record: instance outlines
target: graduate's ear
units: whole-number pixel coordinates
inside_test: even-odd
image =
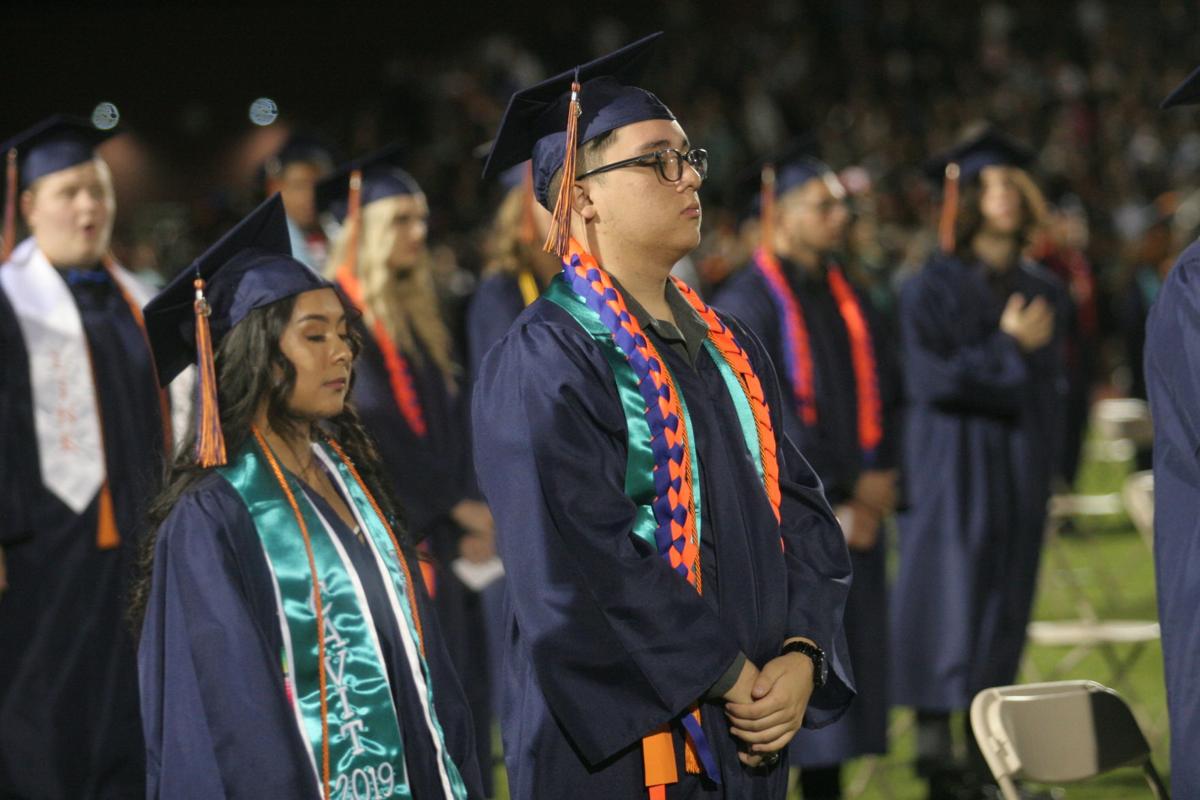
[[[597,215],[598,211],[584,183],[576,182],[572,187],[572,207],[574,212],[580,216],[586,225],[594,221]]]

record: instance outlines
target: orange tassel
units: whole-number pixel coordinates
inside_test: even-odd
[[[224,465],[226,461],[226,448],[220,421],[212,338],[208,319],[211,309],[203,293],[205,282],[198,275],[194,282],[196,291],[194,304],[198,375],[197,429],[196,457],[198,464],[205,468]]]
[[[100,490],[99,499],[97,535],[96,542],[97,548],[101,550],[109,550],[117,548],[120,544],[121,540],[116,521],[114,505],[109,485],[107,479]]]
[[[775,192],[776,172],[773,164],[768,164],[763,167],[761,175],[760,202],[760,244],[765,253],[774,253],[773,227],[774,229]]]
[[[651,799],[655,796],[655,789],[661,787],[665,795],[665,785],[677,783],[678,776],[672,735],[668,726],[664,726],[642,739],[642,749],[644,766],[645,784],[649,788]]]
[[[941,248],[945,253],[952,253],[955,248],[955,229],[957,214],[960,169],[958,164],[952,162],[946,166],[945,174],[942,211],[939,226],[939,240]]]
[[[577,78],[571,88],[571,99],[569,103],[564,158],[559,189],[552,215],[552,221],[542,250],[564,258],[568,250],[570,237],[570,218],[572,207],[572,193],[576,171],[578,144],[578,121],[581,111],[579,96],[580,86]]]
[[[7,154],[5,205],[3,235],[3,249],[0,255],[0,263],[7,262],[15,245],[16,210],[18,175],[17,149],[11,148]]]
[[[355,170],[350,173],[347,205],[346,222],[349,227],[346,261],[340,268],[350,275],[356,275],[359,244],[359,238],[361,227],[361,200],[362,170]]]

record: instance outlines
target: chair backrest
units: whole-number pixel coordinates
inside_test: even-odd
[[[998,780],[1026,779],[1044,783],[1065,783],[1085,779],[1122,766],[1146,764],[1150,755],[1149,745],[1129,708],[1116,692],[1093,681],[1063,681],[985,689],[974,698],[970,711],[973,730],[987,763]]]
[[[1153,441],[1153,427],[1147,402],[1136,398],[1108,398],[1097,401],[1093,406],[1091,421],[1094,429],[1101,438],[1110,441],[1124,439],[1131,440],[1135,445],[1146,446]]]
[[[1123,502],[1128,515],[1143,540],[1153,549],[1154,491],[1154,476],[1151,470],[1132,473],[1126,478],[1122,491]]]

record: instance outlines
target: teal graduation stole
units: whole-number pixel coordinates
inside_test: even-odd
[[[626,494],[638,505],[632,533],[655,548],[657,526],[653,508],[657,495],[654,479],[655,456],[651,448],[652,435],[646,415],[647,404],[639,388],[639,378],[598,313],[589,307],[583,298],[571,289],[560,276],[551,281],[544,297],[567,311],[599,346],[609,364],[626,419],[628,445],[625,484]],[[734,405],[748,451],[753,454],[760,452],[759,437],[751,407],[734,371],[710,341],[706,339],[704,348],[717,366]],[[701,468],[695,446],[689,448],[692,476],[696,535],[699,540],[702,525]],[[672,381],[682,412],[684,428],[688,431],[693,429],[685,398],[676,381]],[[754,462],[761,481],[763,470],[761,461],[755,457]],[[669,367],[662,361],[662,369],[669,372]]]
[[[252,516],[275,583],[284,648],[284,679],[302,737],[309,743],[323,799],[389,798],[412,800],[404,758],[404,744],[386,668],[370,610],[356,574],[339,539],[308,498],[296,477],[284,472],[257,429],[253,438],[219,473],[235,488]],[[428,666],[424,658],[422,632],[409,570],[392,532],[352,464],[334,442],[313,447],[346,498],[369,542],[399,628],[408,666],[422,706],[404,712],[421,714],[438,754],[443,796],[451,800],[466,800],[466,791],[461,776],[445,748],[444,735],[436,715]]]

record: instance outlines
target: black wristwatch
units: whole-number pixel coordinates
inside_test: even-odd
[[[827,680],[827,666],[824,652],[820,647],[805,641],[795,640],[785,644],[781,650],[781,655],[796,652],[804,655],[812,660],[814,667],[813,679],[814,683],[814,690],[819,690],[824,686]]]

